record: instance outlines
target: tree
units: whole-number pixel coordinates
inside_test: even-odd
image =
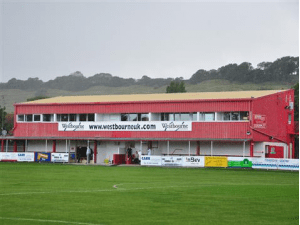
[[[6,114],[8,113],[4,110],[7,108],[3,107],[3,109],[0,105],[0,117],[1,133],[3,129],[4,130],[5,130],[9,133],[11,133],[11,131],[13,127],[13,118],[12,120],[13,116],[10,114]]]
[[[166,89],[166,93],[182,93],[186,92],[185,85],[183,81],[179,82],[173,81],[171,81],[169,86]]]

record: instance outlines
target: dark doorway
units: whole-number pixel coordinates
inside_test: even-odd
[[[76,156],[77,161],[75,162],[81,163],[83,159],[84,160],[87,160],[87,154],[86,156],[87,147],[77,147]],[[93,150],[92,153],[90,157],[90,160],[93,160]]]

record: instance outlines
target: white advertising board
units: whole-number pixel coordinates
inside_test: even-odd
[[[252,161],[252,168],[257,169],[278,169],[277,164],[277,159],[265,158],[253,158]]]
[[[34,153],[17,153],[17,161],[20,162],[34,162]]]
[[[69,154],[67,153],[51,153],[51,162],[68,162],[69,156]]]
[[[17,160],[19,162],[33,162],[34,160],[34,153],[16,152],[3,152],[1,153],[0,154],[0,160]]]
[[[269,169],[288,170],[299,170],[299,159],[286,159],[268,158],[253,158],[253,163],[252,168],[259,169]]]
[[[161,158],[163,157],[159,156],[142,156],[141,161],[141,165],[154,166],[159,166],[163,165],[161,163]]]
[[[61,131],[192,131],[192,121],[101,121],[97,122],[58,122],[58,130]]]
[[[17,160],[17,154],[16,153],[6,152],[2,152],[1,155],[1,160]]]
[[[161,160],[162,166],[182,166],[183,164],[183,157],[177,156],[162,156]]]
[[[203,156],[186,156],[188,157],[183,157],[183,164],[181,164],[185,167],[204,167],[205,161],[205,157]]]
[[[278,159],[279,163],[278,161],[278,169],[281,170],[298,170],[299,172],[299,159]]]

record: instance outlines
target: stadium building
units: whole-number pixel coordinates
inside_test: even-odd
[[[85,152],[88,145],[93,151],[93,162],[98,164],[114,160],[124,164],[124,155],[127,148],[131,146],[133,155],[140,149],[144,155],[151,148],[151,155],[177,155],[186,156],[190,155],[209,156],[234,156],[272,158],[294,158],[294,90],[273,90],[267,91],[212,92],[202,93],[148,94],[97,96],[73,96],[57,97],[15,104],[13,137],[2,137],[1,152],[43,152],[68,153],[73,161],[79,159],[82,163],[85,158]]]

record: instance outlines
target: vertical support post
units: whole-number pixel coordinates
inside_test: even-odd
[[[46,138],[45,143],[45,151],[48,152],[47,150],[48,148],[48,143]]]
[[[213,156],[213,141],[211,141],[211,156]]]
[[[28,152],[28,140],[26,138],[25,143],[25,148]]]
[[[17,152],[17,142],[18,141],[14,140],[13,151],[13,152]]]
[[[243,157],[245,157],[245,140],[243,143]]]
[[[2,139],[1,142],[1,152],[4,152],[4,139]]]
[[[140,150],[142,153],[142,139],[140,142]]]
[[[24,141],[23,144],[23,152],[26,152],[26,141]]]
[[[254,151],[254,143],[251,139],[250,144],[250,157],[253,157],[254,153],[253,155]]]
[[[190,149],[191,145],[190,144],[190,140],[189,143],[189,157],[190,155]]]
[[[195,142],[197,143],[196,151],[196,155],[199,156],[200,154],[200,141]]]
[[[169,139],[167,142],[167,153],[169,157]]]
[[[55,153],[56,151],[56,140],[53,140],[52,148],[52,152]]]
[[[67,143],[68,140],[66,138],[66,153],[68,153],[68,141]]]
[[[94,164],[98,163],[97,162],[97,157],[96,159],[97,155],[97,142],[95,139],[94,144]]]
[[[149,116],[149,121],[152,121],[152,113],[150,111]]]
[[[70,141],[69,139],[68,148],[68,163],[70,163],[70,148],[71,144],[70,146]]]
[[[8,152],[8,139],[6,139],[6,152]]]

